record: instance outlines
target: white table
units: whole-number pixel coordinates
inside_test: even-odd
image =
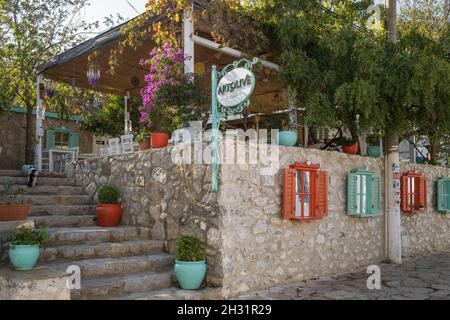
[[[49,154],[49,172],[54,172],[54,160],[53,162],[54,155],[60,154],[61,155],[70,155],[72,156],[72,160],[75,156],[75,151],[71,150],[61,149],[50,149],[48,150]]]

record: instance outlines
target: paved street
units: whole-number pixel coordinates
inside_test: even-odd
[[[348,299],[356,300],[391,299],[397,300],[420,299],[441,299],[450,300],[450,252],[446,252],[413,258],[405,259],[402,265],[381,264],[381,290],[367,290],[367,279],[370,275],[364,270],[339,276],[299,282],[291,285],[276,287],[265,290],[256,291],[243,295],[238,298],[247,300],[258,299],[267,299],[302,300],[306,299],[321,300]]]

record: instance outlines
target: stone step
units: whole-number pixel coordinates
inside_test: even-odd
[[[52,261],[57,259],[76,260],[95,258],[107,258],[124,256],[143,255],[164,251],[164,242],[160,240],[133,240],[129,241],[115,243],[115,242],[92,244],[65,245],[63,246],[42,248],[41,251],[40,261]]]
[[[83,205],[92,204],[92,197],[85,195],[13,195],[4,197],[15,203],[19,203],[37,205],[47,205],[51,204],[56,205],[63,205],[61,204],[70,205]]]
[[[0,170],[0,178],[1,176],[20,177],[25,177],[29,175],[19,170]],[[64,173],[48,172],[40,172],[38,175],[42,177],[61,178],[65,178],[68,176]]]
[[[38,176],[37,182],[36,186],[72,186],[76,185],[73,179],[66,178],[62,178],[44,177]],[[0,176],[0,185],[5,185],[3,184],[7,183],[11,185],[27,185],[28,183],[28,178],[24,176],[25,177],[15,176]]]
[[[122,296],[118,296],[110,298],[109,300],[202,300],[221,299],[221,295],[220,288],[205,288],[198,290],[185,290],[178,288],[172,287],[164,289],[145,292],[135,292]]]
[[[87,241],[91,243],[110,242],[120,242],[124,241],[150,239],[150,229],[140,227],[124,226],[112,228],[104,228],[96,226],[98,227],[61,228],[47,228],[50,238],[49,246],[54,246],[52,247],[68,244],[74,244]]]
[[[53,269],[63,271],[72,265],[76,265],[80,267],[81,271],[81,279],[92,279],[101,277],[125,275],[142,272],[157,272],[170,270],[174,262],[174,256],[164,253],[156,253],[154,254],[146,255],[111,258],[104,258],[80,260],[70,261],[71,260],[48,262],[46,264]]]
[[[84,193],[82,187],[68,186],[52,186],[42,185],[30,188],[25,185],[12,185],[9,190],[9,194],[14,195],[19,195],[23,194],[28,195],[83,195]],[[4,191],[6,186],[0,184],[0,193]]]
[[[73,227],[88,226],[92,226],[97,225],[97,215],[90,215],[68,216],[53,216],[34,216],[29,218],[34,221],[35,225],[39,227],[40,226],[48,228],[49,227]]]
[[[33,205],[30,210],[29,215],[30,217],[35,216],[45,216],[49,215],[60,216],[87,215],[96,214],[96,205]]]
[[[122,296],[134,292],[139,292],[163,289],[171,286],[171,271],[164,272],[146,272],[136,273],[124,276],[103,277],[103,278],[83,280],[81,282],[81,290],[71,290],[71,298],[75,300],[87,299],[96,300],[102,300],[116,296]]]

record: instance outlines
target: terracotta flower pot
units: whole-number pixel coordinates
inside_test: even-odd
[[[168,144],[169,136],[167,133],[157,132],[155,133],[151,133],[151,144],[152,148],[163,148],[167,146]]]
[[[30,205],[0,205],[0,221],[11,221],[26,220],[30,209]]]
[[[120,221],[121,218],[122,208],[120,204],[98,204],[96,208],[96,211],[98,219],[99,225],[103,227],[114,227],[118,225]]]
[[[146,140],[141,141],[137,144],[139,145],[139,149],[140,151],[144,151],[150,149],[150,139],[146,139]]]
[[[358,142],[357,142],[352,145],[347,146],[343,146],[343,152],[349,154],[357,154],[358,152]]]

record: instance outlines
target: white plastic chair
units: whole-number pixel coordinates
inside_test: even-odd
[[[122,135],[121,138],[121,142],[122,152],[125,153],[133,153],[134,151],[133,135],[129,134],[125,135]]]
[[[121,154],[122,150],[121,151],[120,140],[119,138],[111,138],[113,139],[109,139],[109,147],[110,155],[116,155]]]

